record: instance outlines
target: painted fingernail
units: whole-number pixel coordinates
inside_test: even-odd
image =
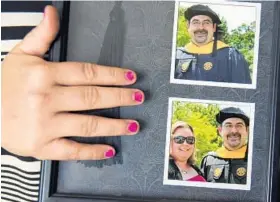
[[[129,123],[128,128],[129,131],[133,133],[136,132],[137,132],[138,128],[138,124],[135,122],[131,122],[133,123]]]
[[[143,100],[143,94],[140,92],[135,92],[134,95],[134,100],[138,102],[142,102]]]
[[[135,77],[133,72],[131,71],[127,71],[129,72],[126,72],[125,76],[127,80],[131,81],[134,80]]]
[[[110,149],[109,150],[105,152],[105,156],[106,158],[110,158],[114,156],[115,154],[114,150]]]

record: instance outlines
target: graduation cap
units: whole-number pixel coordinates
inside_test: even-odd
[[[213,23],[217,24],[221,24],[221,21],[218,15],[211,9],[207,6],[199,4],[198,5],[194,5],[188,8],[184,13],[185,19],[188,19],[186,20],[190,21],[192,17],[199,15],[205,15],[211,18],[213,22]]]
[[[184,16],[186,20],[190,21],[192,17],[199,15],[203,15],[207,16],[211,18],[214,24],[217,24],[216,28],[216,32],[214,34],[214,41],[212,55],[213,56],[216,54],[217,46],[218,35],[221,31],[219,27],[220,24],[222,23],[218,15],[211,9],[207,6],[199,4],[198,5],[194,5],[190,7],[184,12]]]
[[[246,126],[249,126],[249,118],[241,109],[233,107],[227,107],[229,108],[225,108],[220,111],[216,116],[216,121],[220,124],[222,124],[224,120],[228,119],[229,118],[239,118],[243,120],[245,122]]]

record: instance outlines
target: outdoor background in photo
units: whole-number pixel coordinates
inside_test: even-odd
[[[221,109],[229,107],[239,107],[249,118],[251,113],[251,109],[249,105],[247,106],[237,106],[233,104],[229,105],[221,104],[215,104],[199,103],[183,101],[173,101],[172,106],[172,125],[177,121],[182,121],[186,122],[193,127],[195,138],[196,136],[196,165],[199,166],[203,157],[210,151],[215,151],[222,146],[222,140],[218,133],[217,128],[219,124],[216,120],[216,114],[218,114]]]
[[[256,21],[257,11],[256,7],[251,6],[219,4],[190,3],[180,2],[179,5],[178,15],[177,34],[177,40],[176,47],[182,47],[189,43],[191,39],[187,30],[187,24],[184,15],[185,10],[192,5],[201,4],[209,6],[213,11],[217,13],[223,23],[219,27],[219,32],[218,38],[225,43],[235,48],[241,52],[244,56],[249,65],[251,76],[253,71],[255,37],[256,27]]]

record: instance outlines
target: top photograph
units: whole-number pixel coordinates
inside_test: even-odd
[[[174,20],[173,35],[172,56],[170,80],[171,83],[182,84],[213,86],[236,88],[248,88],[255,89],[257,80],[258,54],[259,44],[260,22],[261,4],[257,3],[232,2],[206,3],[203,1],[176,1],[175,5]]]

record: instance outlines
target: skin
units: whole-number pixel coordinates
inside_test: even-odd
[[[142,91],[136,89],[105,87],[108,86],[123,86],[130,85],[136,82],[136,74],[132,71],[115,67],[107,67],[89,63],[71,62],[49,62],[42,59],[42,56],[46,53],[57,34],[59,29],[59,19],[58,14],[55,8],[51,6],[46,6],[44,18],[41,23],[26,36],[5,58],[2,64],[2,147],[15,154],[23,156],[30,156],[40,159],[65,160],[88,160],[108,158],[108,151],[115,153],[114,148],[108,145],[99,145],[81,144],[65,138],[71,136],[91,137],[98,136],[104,136],[133,135],[139,131],[139,124],[137,121],[128,119],[112,119],[94,116],[81,115],[68,113],[68,111],[73,111],[139,105],[144,101],[144,95]],[[135,91],[142,95],[143,99],[140,101],[135,100]],[[132,132],[128,129],[132,122],[136,123],[136,129]],[[126,76],[128,71],[134,78],[129,80]]]
[[[187,165],[187,161],[193,153],[194,151],[194,143],[193,145],[186,143],[186,141],[182,144],[178,144],[173,141],[173,139],[171,139],[170,146],[171,155],[174,159],[175,163],[182,169],[186,169],[190,167],[190,166]],[[179,128],[175,130],[175,132],[172,137],[181,136],[187,137],[190,136],[194,136],[190,129],[188,128]]]
[[[219,126],[218,130],[223,140],[223,143],[225,147],[229,150],[236,150],[247,144],[248,136],[249,133],[248,128],[243,120],[239,118],[227,118],[222,124],[222,126]],[[234,126],[236,127],[226,127],[230,125]]]
[[[213,25],[212,20],[210,17],[203,15],[198,15],[193,17],[192,17],[190,21],[187,22],[188,31],[191,37],[193,43],[194,43],[198,46],[202,46],[206,44],[207,44],[213,40],[214,33],[216,30],[216,24],[214,24]],[[203,26],[201,22],[203,22],[205,23]],[[198,22],[198,23],[196,26],[195,23]]]

